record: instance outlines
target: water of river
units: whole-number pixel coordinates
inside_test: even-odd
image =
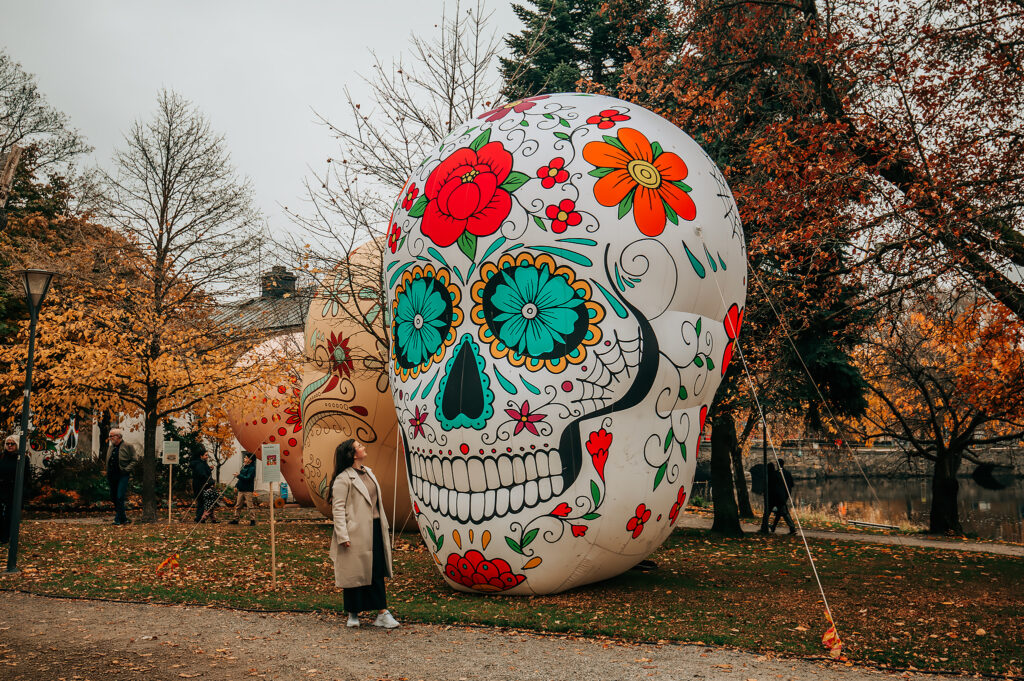
[[[877,494],[877,501],[865,479],[845,479],[797,480],[795,494],[797,505],[835,515],[840,502],[846,503],[847,520],[859,520],[881,524],[927,526],[931,500],[930,480],[925,478],[913,479],[872,479],[871,484]],[[983,538],[1017,542],[1024,542],[1024,479],[1017,478],[1010,487],[1000,491],[985,490],[969,478],[961,478],[959,498],[960,518],[965,531]]]

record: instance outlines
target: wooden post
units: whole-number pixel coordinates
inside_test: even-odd
[[[275,515],[275,500],[274,483],[270,483],[270,524],[271,546],[272,574],[272,585],[276,588],[276,560]]]
[[[169,466],[168,491],[168,524],[171,525],[172,521],[172,491],[173,469],[173,462]]]

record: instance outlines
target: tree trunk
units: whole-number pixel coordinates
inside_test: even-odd
[[[156,441],[158,418],[156,412],[155,398],[151,407],[148,403],[144,419],[144,452],[141,464],[142,472],[142,513],[141,522],[157,522],[156,465]]]
[[[735,442],[730,452],[733,470],[734,484],[738,505],[739,517],[744,518],[754,518],[755,516],[750,503],[742,457],[742,442],[745,442],[756,422],[753,418],[748,418],[739,440]]]
[[[932,482],[932,499],[929,523],[929,533],[938,534],[963,534],[963,529],[959,519],[958,508],[958,498],[959,484],[957,478],[957,474],[961,461],[961,457],[958,452],[940,451],[934,466],[934,470]]]
[[[716,413],[712,420],[711,449],[711,480],[713,496],[714,521],[711,531],[732,535],[739,535],[743,534],[739,519],[737,504],[735,499],[733,479],[731,472],[731,452],[736,444],[735,424],[731,412]]]
[[[99,422],[99,435],[98,458],[103,461],[108,445],[109,433],[111,429],[111,415],[109,410],[103,410]]]
[[[91,409],[80,409],[76,421],[76,426],[78,429],[78,438],[76,446],[76,459],[88,461],[93,458],[93,437],[92,439],[94,415],[96,413]]]

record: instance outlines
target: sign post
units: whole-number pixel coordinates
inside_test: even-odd
[[[172,495],[173,465],[179,462],[180,444],[178,441],[170,441],[164,440],[162,450],[162,463],[169,465],[168,488],[168,524],[172,524]]]
[[[280,444],[262,444],[263,481],[268,483],[270,492],[270,524],[271,546],[272,578],[272,583],[276,588],[276,549],[275,526],[275,515],[274,511],[275,503],[274,483],[279,483],[281,479],[280,466]]]

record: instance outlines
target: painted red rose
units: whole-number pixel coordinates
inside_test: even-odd
[[[449,555],[445,567],[445,573],[451,580],[476,591],[491,592],[503,591],[514,587],[525,581],[525,577],[513,573],[509,564],[505,560],[498,558],[488,561],[478,550],[470,550],[463,556],[454,553]]]
[[[476,236],[485,236],[495,232],[510,212],[512,203],[510,194],[500,187],[511,171],[513,162],[512,155],[498,142],[490,142],[476,151],[469,147],[460,148],[447,157],[428,177],[423,194],[429,201],[424,213],[421,227],[424,234],[438,246],[445,247],[455,243],[465,231]]]

